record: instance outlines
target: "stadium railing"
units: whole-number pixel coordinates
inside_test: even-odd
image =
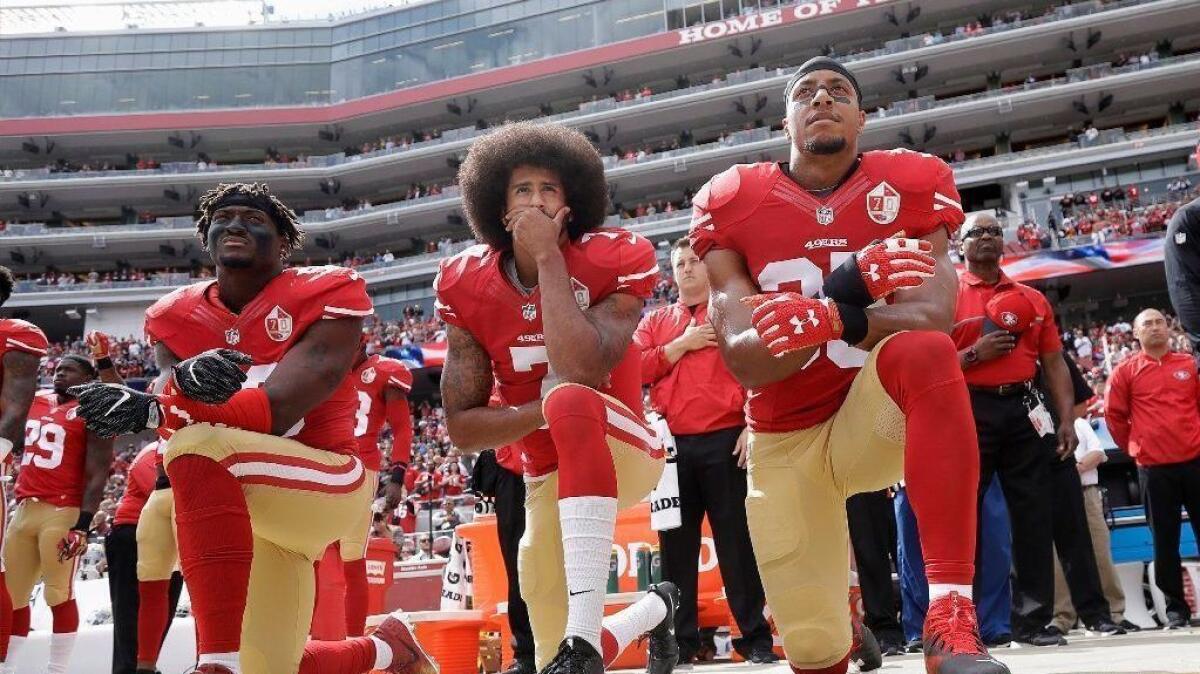
[[[349,156],[344,153],[307,157],[306,161],[283,164],[222,164],[200,169],[197,162],[168,162],[155,169],[124,169],[100,171],[52,172],[50,168],[14,170],[11,176],[0,175],[0,182],[17,182],[29,180],[67,180],[78,177],[157,175],[261,171],[278,171],[339,166],[376,157],[401,154],[471,140],[488,132],[472,126],[444,131],[440,137]],[[846,64],[927,48],[937,47],[1023,28],[1029,28],[1144,4],[1144,0],[1122,0],[1112,3],[1087,0],[1083,2],[1056,8],[1050,13],[1034,19],[996,25],[968,34],[928,34],[890,41],[878,49],[855,53],[846,58]],[[639,106],[764,80],[782,86],[792,74],[791,65],[773,68],[760,67],[730,73],[718,82],[701,84],[620,102],[613,97],[581,103],[578,110],[536,118],[542,122],[569,123],[579,118],[604,112],[630,109]],[[912,101],[902,101],[892,105],[889,110],[907,107]],[[1029,88],[1024,85],[1017,85],[1009,90]],[[1165,3],[1177,0],[1158,0]]]

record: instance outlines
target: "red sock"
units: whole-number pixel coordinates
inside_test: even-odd
[[[979,474],[979,449],[970,401],[953,342],[943,333],[914,331],[897,334],[883,346],[876,362],[882,385],[906,416],[906,433],[904,478],[919,529],[927,579],[930,584],[971,585],[973,581],[976,532],[976,511]]]
[[[156,663],[158,659],[164,632],[166,629],[169,617],[169,580],[160,580],[156,581],[138,581],[139,600],[137,630],[137,661],[144,663]]]
[[[620,654],[621,650],[616,639],[608,629],[602,627],[601,634],[601,654],[605,667],[611,666]]]
[[[369,637],[360,637],[339,641],[309,641],[305,646],[298,674],[364,674],[372,669],[375,663],[376,653],[374,642]]]
[[[79,623],[79,615],[77,605],[75,599],[69,599],[63,603],[50,607],[52,614],[52,631],[57,634],[78,632]]]
[[[848,671],[849,659],[849,653],[848,655],[838,662],[823,668],[809,669],[802,669],[790,664],[789,665],[794,674],[844,674]]]
[[[7,589],[4,572],[0,570],[0,662],[6,661],[10,639],[12,633],[13,613],[12,601]]]
[[[253,555],[253,534],[244,494],[238,480],[218,463],[206,457],[188,454],[174,459],[167,470],[174,490],[178,544],[182,569],[188,584],[198,635],[197,654],[238,652]]]
[[[368,613],[368,587],[366,565],[366,559],[342,562],[346,587],[345,602],[345,612],[347,636],[352,637],[364,636],[366,620]]]
[[[543,402],[544,415],[556,447],[568,449],[558,453],[559,486],[558,495],[559,499],[582,496],[616,497],[618,493],[615,469],[607,442],[607,408],[603,399],[597,391],[581,385],[568,384],[553,389]]]
[[[26,606],[22,608],[15,608],[13,612],[11,636],[20,637],[28,637],[30,630],[31,616],[30,607]]]

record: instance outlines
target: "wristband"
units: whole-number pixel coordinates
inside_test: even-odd
[[[867,307],[875,302],[863,278],[858,263],[858,254],[851,255],[840,265],[832,270],[830,274],[824,278],[822,291],[823,295],[836,301],[840,304],[847,304],[859,307]],[[849,344],[858,343],[846,340]]]
[[[81,510],[77,522],[70,529],[85,532],[89,531],[95,514],[92,512]]]
[[[95,366],[100,370],[112,369],[114,367],[113,362],[111,358],[107,356],[103,357],[95,360]]]
[[[868,329],[868,319],[864,308],[854,305],[841,302],[835,302],[843,325],[841,340],[852,346],[860,343],[867,337]]]

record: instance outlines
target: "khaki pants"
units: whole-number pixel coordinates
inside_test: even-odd
[[[346,562],[357,561],[365,558],[368,539],[372,524],[373,514],[372,508],[375,498],[375,491],[371,490],[364,493],[364,501],[358,516],[352,521],[346,534],[339,540],[340,558]],[[366,481],[372,485],[378,485],[378,471],[365,469]]]
[[[73,580],[81,555],[59,562],[57,545],[79,518],[80,508],[61,508],[33,499],[25,499],[17,505],[12,521],[5,533],[3,556],[7,587],[12,599],[13,609],[28,607],[32,589],[40,578],[44,583],[46,604],[56,606],[73,598]]]
[[[535,663],[540,671],[554,656],[566,630],[568,601],[563,548],[558,505],[558,472],[554,471],[542,481],[526,484],[526,527],[518,548],[518,565],[521,594],[527,605],[535,646]],[[619,510],[631,507],[646,497],[658,483],[665,463],[664,458],[655,458],[645,451],[622,441],[610,434],[607,439],[617,477]],[[628,410],[625,406],[614,398],[596,393]]]
[[[905,416],[884,389],[875,366],[882,343],[873,350],[855,378],[844,404],[833,417],[817,426],[789,433],[752,433],[750,439],[747,515],[753,546],[766,595],[789,662],[800,669],[826,668],[844,658],[851,647],[851,628],[846,597],[850,564],[845,500],[852,494],[879,490],[902,480],[905,433]]]
[[[157,489],[151,493],[140,515],[136,530],[137,552],[137,576],[139,581],[160,581],[170,579],[178,564],[178,551],[175,532],[173,491],[169,489]]]
[[[185,454],[205,456],[228,468],[241,482],[253,529],[253,558],[243,627],[240,659],[243,674],[278,674],[298,671],[312,618],[315,587],[313,565],[330,544],[347,533],[347,523],[359,521],[367,496],[377,485],[368,482],[362,463],[355,457],[316,449],[286,438],[200,423],[178,431],[168,442],[164,460],[166,465]]]
[[[1097,485],[1083,486],[1083,496],[1088,525],[1104,596],[1109,604],[1113,620],[1118,623],[1124,620],[1125,599],[1115,569],[1111,554],[1110,533],[1104,517],[1101,491]],[[1060,563],[1056,554],[1054,561],[1055,587],[1055,599],[1053,624],[1065,633],[1074,627],[1077,621],[1077,615],[1071,602],[1070,595]]]

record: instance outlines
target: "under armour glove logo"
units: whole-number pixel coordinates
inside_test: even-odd
[[[760,339],[770,352],[777,357],[792,352],[817,346],[841,338],[843,327],[837,304],[830,300],[809,298],[794,292],[753,295],[741,301],[752,310],[753,326]]]
[[[795,329],[794,332],[798,335],[803,335],[805,331],[805,323],[811,323],[814,328],[819,327],[822,323],[817,317],[815,310],[808,310],[808,318],[803,320],[799,317],[792,317],[790,320]]]

